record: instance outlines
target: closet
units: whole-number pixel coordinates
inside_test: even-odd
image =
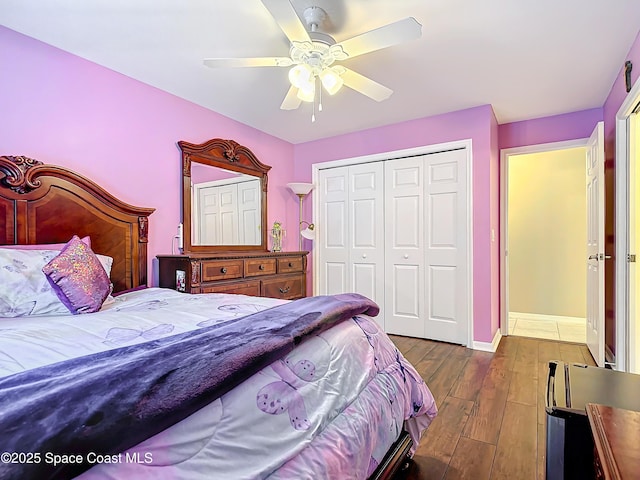
[[[467,176],[468,151],[464,148],[454,150],[319,169],[317,196],[320,232],[318,240],[318,294],[358,292],[372,299],[382,308],[377,322],[388,333],[466,344],[469,338],[469,253],[469,214]]]

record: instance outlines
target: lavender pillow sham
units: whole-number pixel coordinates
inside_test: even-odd
[[[92,313],[98,311],[111,292],[112,287],[108,276],[99,259],[87,245],[81,241],[78,236],[74,236],[60,252],[57,256],[44,266],[42,270],[60,301],[74,314]]]

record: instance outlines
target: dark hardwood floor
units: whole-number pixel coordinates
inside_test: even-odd
[[[498,350],[493,354],[450,344],[398,336],[390,336],[398,348],[420,373],[435,397],[439,411],[438,415],[424,435],[415,455],[411,466],[401,477],[410,480],[470,479],[475,480],[524,480],[545,478],[545,382],[549,360],[557,360],[595,365],[586,345],[511,336],[502,338]]]

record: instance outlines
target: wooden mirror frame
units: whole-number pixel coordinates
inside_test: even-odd
[[[179,141],[178,145],[182,153],[182,174],[183,178],[182,187],[183,219],[183,253],[207,253],[225,251],[251,251],[256,250],[267,251],[267,187],[268,179],[267,172],[272,168],[260,162],[250,149],[232,140],[216,138],[201,144],[192,144],[185,141]],[[262,228],[260,245],[192,245],[191,165],[193,162],[255,176],[261,179],[261,222]]]

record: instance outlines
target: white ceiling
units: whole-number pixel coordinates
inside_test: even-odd
[[[491,103],[500,124],[602,106],[640,28],[640,0],[291,0],[300,17],[306,6],[320,6],[331,18],[326,31],[339,41],[412,15],[422,26],[422,38],[343,61],[344,65],[394,90],[391,98],[379,103],[347,88],[323,100],[324,109],[311,124],[311,104],[304,103],[298,110],[285,111],[278,109],[288,89],[287,68],[272,67],[213,69],[202,66],[203,57],[252,57],[288,55],[289,42],[260,0],[1,0],[0,5],[0,24],[203,106],[294,144],[339,134]]]

